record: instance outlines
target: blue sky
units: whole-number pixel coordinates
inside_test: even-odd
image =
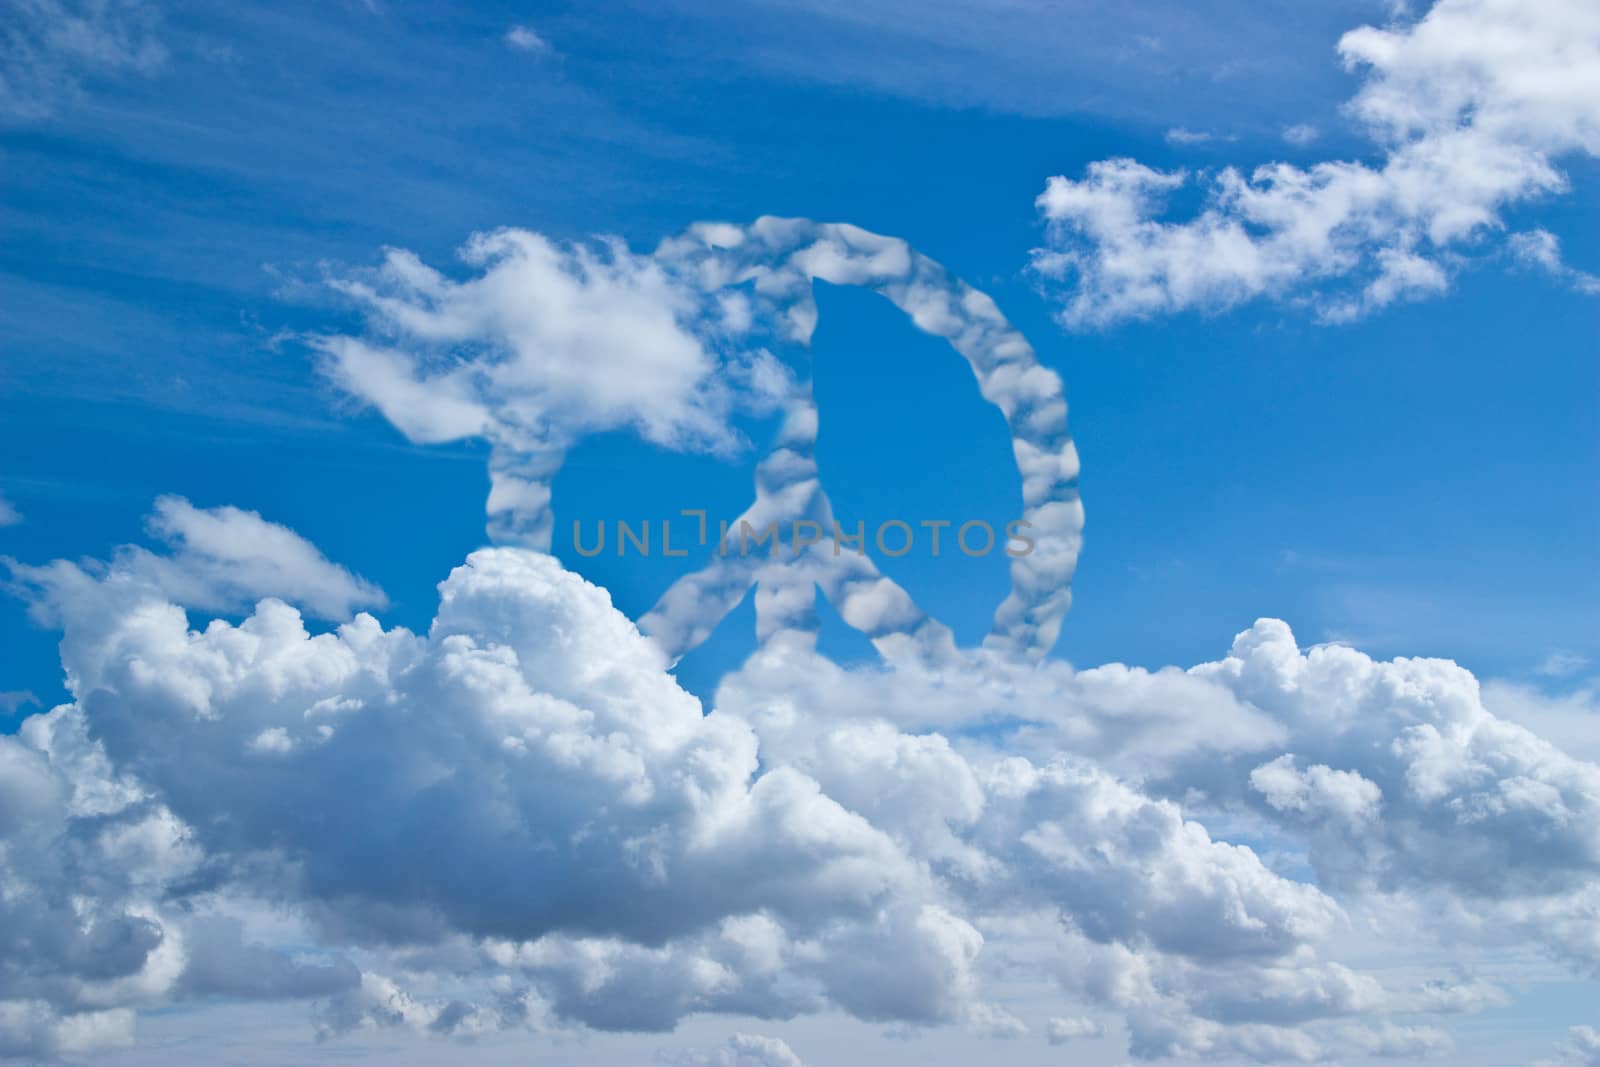
[[[988,295],[1065,384],[1086,520],[1070,610],[1053,656],[1077,666],[1202,664],[1263,616],[1287,621],[1301,645],[1346,642],[1372,657],[1448,657],[1500,695],[1499,714],[1582,736],[1600,652],[1600,366],[1593,357],[1600,304],[1584,283],[1600,266],[1594,115],[1573,117],[1573,139],[1530,142],[1566,175],[1565,191],[1519,189],[1474,233],[1436,245],[1448,285],[1329,324],[1315,310],[1331,280],[1307,269],[1260,293],[1086,323],[1066,320],[1068,300],[1110,269],[1081,218],[1048,220],[1037,201],[1052,175],[1086,183],[1091,163],[1124,158],[1197,177],[1172,195],[1175,219],[1200,211],[1204,184],[1225,168],[1347,160],[1379,167],[1390,150],[1351,101],[1372,78],[1336,54],[1341,35],[1362,24],[1413,26],[1381,3],[1286,4],[1014,4],[980,15],[957,4],[773,2],[732,9],[700,4],[475,5],[468,11],[388,2],[221,9],[187,5],[111,5],[94,46],[73,50],[50,33],[74,8],[22,3],[7,37],[0,136],[0,493],[19,521],[0,527],[0,555],[25,565],[111,556],[120,545],[152,543],[146,518],[158,496],[245,509],[286,527],[388,595],[382,623],[425,632],[440,606],[439,581],[483,543],[488,447],[478,439],[418,444],[332,379],[314,338],[363,333],[369,321],[329,280],[359,277],[398,247],[458,280],[476,273],[456,256],[471,234],[514,226],[566,242],[613,234],[642,256],[695,222],[775,215],[845,222],[901,239]],[[999,412],[982,400],[963,361],[870,292],[823,284],[814,350],[821,473],[841,516],[1010,520],[1021,513],[1022,491]],[[689,563],[579,557],[567,524],[743,507],[758,447],[713,456],[665,449],[623,429],[578,443],[555,482],[555,555],[638,619]],[[966,645],[979,641],[1008,585],[1004,560],[916,554],[880,566]],[[15,734],[26,715],[70,700],[55,632],[21,594],[0,600],[0,692],[17,694],[0,730]],[[707,701],[754,640],[728,627],[681,667],[683,685]],[[1599,1019],[1542,1020],[1525,1045],[1488,1035],[1495,1063],[1553,1054],[1567,1027]],[[861,637],[830,619],[822,648],[854,664],[873,655]],[[1540,266],[1511,237],[1538,232],[1559,239],[1561,263]],[[1066,280],[1029,266],[1042,247],[1081,257]],[[739,429],[758,441],[771,422],[740,415]],[[826,1044],[830,1027],[808,1022],[799,1032]]]

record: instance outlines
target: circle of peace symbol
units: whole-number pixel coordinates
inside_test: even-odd
[[[887,298],[921,330],[946,340],[973,370],[981,395],[1004,414],[1022,484],[1022,515],[1033,548],[1010,559],[1010,591],[997,609],[983,648],[1011,658],[1039,661],[1052,647],[1070,602],[1070,585],[1081,542],[1083,513],[1078,493],[1078,458],[1067,428],[1067,408],[1060,376],[1040,363],[1032,347],[986,296],[904,242],[844,224],[764,217],[749,225],[698,224],[659,246],[653,261],[709,300],[747,300],[748,321],[770,324],[776,338],[807,350],[818,319],[813,282],[866,288]],[[867,636],[887,660],[937,662],[956,650],[951,630],[922,611],[903,588],[881,572],[868,554],[824,537],[811,544],[785,539],[786,552],[721,554],[674,582],[637,624],[674,661],[703,642],[755,586],[757,641],[814,644],[820,623],[814,606],[819,589],[846,623]],[[838,528],[814,456],[819,414],[809,375],[795,375],[785,385],[778,433],[756,468],[755,499],[742,514],[725,520],[729,530],[777,528],[788,539],[798,523],[830,533]],[[491,492],[488,508],[490,537],[548,550],[553,522],[549,486],[563,458],[558,451],[517,449],[498,441],[491,453]]]

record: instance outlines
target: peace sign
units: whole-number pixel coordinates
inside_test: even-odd
[[[481,436],[491,441],[488,529],[492,540],[549,552],[553,525],[551,485],[569,447],[588,432],[627,428],[670,448],[728,443],[728,414],[746,397],[763,395],[782,408],[782,427],[756,470],[755,500],[728,527],[772,533],[776,549],[765,560],[721,554],[674,584],[640,623],[674,660],[700,643],[755,585],[759,640],[814,641],[816,588],[887,657],[936,660],[955,650],[951,631],[919,610],[904,589],[880,573],[864,550],[842,550],[815,459],[818,413],[807,365],[797,373],[770,356],[764,341],[807,351],[818,320],[813,281],[864,287],[886,296],[923,331],[942,337],[970,364],[981,392],[1006,418],[1023,486],[1022,523],[1031,549],[1010,559],[1011,592],[999,606],[984,647],[1004,656],[1038,660],[1051,649],[1069,602],[1083,519],[1062,384],[989,299],[901,241],[847,225],[765,217],[749,225],[699,224],[642,257],[615,240],[600,247],[562,246],[527,230],[502,230],[472,238],[462,255],[483,274],[456,282],[404,252],[393,252],[371,279],[340,282],[403,346],[345,337],[320,339],[336,381],[371,402],[413,441],[430,442]]]
[[[1077,488],[1078,462],[1066,425],[1066,406],[1059,376],[1039,364],[1031,347],[990,300],[902,242],[846,225],[763,217],[748,228],[703,224],[661,247],[656,256],[713,293],[744,285],[767,321],[779,323],[792,341],[807,346],[818,320],[812,281],[866,287],[887,297],[925,331],[945,338],[973,369],[983,396],[1002,410],[1013,438],[1013,453],[1023,478],[1023,517],[1033,548],[1010,561],[1011,591],[997,610],[985,647],[1013,656],[1038,660],[1051,649],[1070,600],[1069,586],[1081,542],[1083,516]],[[905,589],[881,574],[863,550],[841,549],[831,505],[819,479],[815,455],[818,414],[810,380],[796,380],[784,399],[782,424],[776,440],[756,470],[756,501],[727,526],[734,531],[774,529],[781,542],[767,558],[721,552],[701,569],[676,581],[639,623],[675,659],[702,642],[755,584],[758,641],[816,641],[815,589],[821,589],[847,624],[867,635],[886,658],[937,661],[955,649],[950,630],[918,609]],[[825,538],[797,539],[799,529],[828,531]]]

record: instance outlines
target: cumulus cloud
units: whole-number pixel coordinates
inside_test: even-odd
[[[961,1015],[981,935],[947,908],[912,855],[792,767],[758,768],[756,736],[735,718],[709,715],[666,674],[660,652],[612,608],[606,595],[542,554],[507,549],[478,552],[441,586],[441,611],[427,637],[382,628],[367,614],[314,638],[284,601],[264,599],[244,621],[189,630],[184,612],[149,585],[125,589],[115,573],[33,585],[66,630],[63,652],[74,703],[47,720],[89,738],[136,790],[160,797],[171,835],[203,857],[207,880],[296,907],[330,944],[439,946],[466,937],[484,961],[540,981],[561,1015],[601,1028],[667,1028],[687,1012],[748,1006],[779,1014],[834,1001],[870,1017],[932,1021]],[[188,954],[188,987],[248,997],[349,987],[333,1000],[327,1024],[333,1030],[384,1021],[400,995],[384,993],[386,978],[337,966],[270,965],[225,925],[211,925],[207,952]],[[61,791],[42,753],[11,741],[20,770],[5,776],[28,802],[5,806],[30,827]],[[100,954],[95,965],[127,972],[171,940],[155,920],[114,934],[128,961]],[[455,1033],[463,1012],[419,1000],[399,1017]]]
[[[616,612],[603,592],[540,553],[503,547],[476,552],[440,586],[440,611],[426,635],[385,628],[367,614],[313,637],[283,599],[264,599],[238,623],[215,619],[197,630],[157,583],[129,583],[113,568],[65,564],[78,578],[27,585],[65,630],[62,651],[73,702],[31,719],[6,745],[8,834],[33,849],[9,851],[39,890],[7,930],[65,923],[73,938],[31,936],[8,955],[20,974],[0,1000],[44,1004],[57,1020],[185,996],[318,1000],[317,1026],[328,1035],[381,1026],[463,1037],[511,1025],[661,1031],[690,1014],[718,1012],[773,1018],[833,1008],[873,1022],[964,1024],[983,1034],[1019,1033],[1027,1026],[986,991],[1007,953],[1050,951],[1027,968],[1072,997],[1125,1013],[1136,1054],[1314,1055],[1331,1039],[1302,1032],[1380,1005],[1378,983],[1322,958],[1319,946],[1346,922],[1340,905],[1316,887],[1273,873],[1251,849],[1215,838],[1181,809],[1079,756],[1001,750],[936,731],[903,729],[875,707],[811,706],[805,690],[778,684],[782,668],[812,670],[805,645],[773,642],[727,687],[710,715],[672,680],[660,649]],[[236,914],[251,899],[293,915],[318,955],[298,958],[247,933]],[[88,924],[47,886],[104,866],[103,926]],[[455,995],[413,992],[404,975],[475,976]],[[221,905],[195,914],[180,904],[199,893]]]
[[[1338,44],[1344,64],[1363,73],[1363,86],[1346,109],[1378,146],[1377,162],[1325,161],[1306,167],[1266,163],[1247,174],[1231,166],[1210,174],[1157,170],[1129,158],[1092,162],[1083,178],[1052,177],[1038,202],[1050,239],[1033,257],[1034,271],[1061,294],[1061,320],[1077,329],[1189,310],[1215,312],[1263,297],[1305,306],[1324,322],[1345,321],[1394,303],[1443,293],[1459,263],[1498,240],[1509,208],[1569,190],[1563,159],[1600,154],[1600,13],[1588,0],[1557,0],[1532,6],[1515,0],[1440,0],[1417,22],[1353,29]],[[1553,238],[1541,231],[1511,242],[1512,252],[1587,289],[1591,278],[1561,266]],[[1175,221],[1164,217],[1169,198],[1197,188],[1205,202],[1193,217]],[[1290,143],[1309,144],[1308,128],[1294,127]]]
[[[186,998],[310,1002],[321,1035],[391,1028],[464,1039],[503,1028],[662,1031],[707,1012],[768,1020],[827,1010],[900,1026],[962,1025],[976,1035],[1090,1038],[1118,1018],[1131,1055],[1309,1062],[1342,1055],[1418,1057],[1446,1051],[1449,1035],[1417,1018],[1485,1009],[1505,994],[1457,966],[1398,988],[1334,958],[1355,927],[1452,946],[1534,945],[1583,973],[1600,967],[1593,916],[1600,870],[1600,769],[1490,711],[1476,678],[1447,660],[1375,660],[1341,645],[1301,649],[1286,624],[1266,619],[1237,636],[1226,657],[1181,671],[1035,664],[994,647],[846,668],[827,662],[802,635],[777,633],[721,684],[709,714],[668,672],[668,656],[591,585],[546,554],[510,547],[476,551],[441,584],[439,613],[425,634],[384,627],[367,613],[313,636],[292,601],[328,595],[299,568],[348,576],[291,531],[234,508],[205,512],[169,498],[149,527],[167,549],[119,549],[112,561],[11,566],[39,616],[59,624],[70,700],[0,739],[0,834],[12,889],[0,898],[2,1047],[35,1058],[128,1039],[133,1011]],[[999,993],[1021,980],[1080,1013],[1025,1019]],[[241,618],[193,625],[178,598],[228,600],[263,595]],[[1207,824],[1235,827],[1298,857],[1304,878]],[[748,1042],[704,1053],[724,1058],[778,1053]]]
[[[1477,679],[1449,661],[1401,659],[1384,663],[1339,645],[1300,650],[1286,625],[1267,619],[1238,637],[1228,658],[1182,671],[1147,673],[1114,666],[1078,672],[1048,664],[1043,676],[977,661],[962,675],[834,667],[812,654],[764,650],[723,683],[717,702],[756,723],[767,751],[796,762],[886,828],[937,811],[947,823],[976,809],[981,789],[969,791],[951,765],[928,773],[924,792],[909,792],[881,768],[909,766],[906,755],[879,759],[871,795],[858,800],[829,775],[869,760],[873,736],[856,717],[890,717],[897,725],[885,738],[924,733],[1002,735],[998,750],[1041,758],[1070,749],[1143,784],[1144,791],[1260,825],[1269,836],[1301,848],[1319,886],[1349,907],[1427,922],[1440,938],[1533,942],[1584,972],[1600,966],[1600,948],[1591,919],[1600,878],[1599,768],[1489,710]],[[1168,928],[1150,879],[1123,886],[1109,870],[1081,878],[1112,899],[1076,899],[1074,911],[1093,916],[1084,932],[1121,939],[1130,931],[1115,924],[1122,907],[1138,911],[1144,943],[1169,954],[1194,953],[1200,948],[1158,932],[1226,928],[1221,917],[1176,916]],[[1081,821],[1061,840],[1037,828],[1017,835],[1044,858],[1105,855],[1097,824]],[[1278,896],[1282,885],[1258,905],[1309,925],[1275,944],[1281,949],[1338,919]],[[972,837],[933,835],[920,848],[959,864]],[[1352,978],[1343,1010],[1370,1011],[1379,991]],[[1106,782],[1084,809],[1114,812],[1118,787]],[[980,825],[1003,826],[1006,808],[990,790]],[[1202,909],[1205,893],[1185,885],[1173,902]],[[1233,929],[1222,938],[1240,952],[1251,937]],[[972,766],[972,739],[955,749]],[[1025,868],[1042,881],[1047,869],[1036,862]],[[1434,997],[1428,1010],[1446,1010],[1446,1000]],[[1255,1012],[1268,997],[1257,986]]]
[[[268,599],[237,627],[218,622],[191,636],[182,614],[146,601],[138,630],[117,635],[124,653],[109,663],[73,659],[68,672],[113,760],[167,797],[215,863],[259,864],[265,852],[281,854],[286,890],[312,898],[347,936],[380,939],[440,930],[529,940],[557,930],[617,936],[656,937],[691,931],[759,904],[804,923],[830,913],[866,913],[911,870],[889,841],[794,774],[776,772],[754,780],[756,740],[732,721],[703,717],[698,702],[673,685],[653,647],[613,610],[603,592],[560,569],[552,557],[509,551],[477,553],[442,586],[440,614],[427,638],[382,629],[365,614],[330,634],[310,637],[292,607]],[[419,868],[406,857],[449,826],[449,862]],[[225,826],[204,818],[222,792],[242,788]],[[413,827],[420,836],[372,836],[374,817]],[[71,631],[75,613],[103,610],[87,599],[60,603]],[[719,867],[761,865],[762,878],[729,879]],[[196,722],[216,723],[204,744],[190,733]],[[607,903],[617,893],[631,900],[626,910]],[[349,804],[360,766],[359,806]]]
[[[714,356],[681,322],[696,311],[694,296],[646,257],[635,256],[618,244],[564,247],[527,231],[504,230],[476,237],[461,253],[482,275],[459,283],[429,267],[410,253],[392,250],[381,267],[361,277],[335,280],[334,286],[370,310],[381,328],[418,345],[418,352],[372,347],[344,337],[325,340],[332,371],[349,390],[369,399],[407,435],[422,441],[448,440],[494,428],[527,438],[530,444],[587,429],[634,428],[654,443],[714,446],[727,443]],[[421,361],[423,346],[438,346],[437,369]],[[461,360],[457,352],[479,350],[478,360]]]
[[[168,989],[182,965],[181,948],[157,915],[156,899],[168,878],[186,873],[190,866],[180,831],[168,814],[126,784],[106,776],[92,782],[97,767],[86,767],[79,739],[59,716],[37,715],[24,721],[18,736],[0,736],[0,852],[5,890],[0,896],[0,1055],[45,1060],[128,1043],[133,1033],[133,1005],[150,1002]]]
[[[475,275],[459,282],[428,266],[408,251],[391,250],[380,268],[330,280],[332,285],[368,311],[372,329],[368,336],[328,336],[314,339],[336,384],[373,405],[412,441],[430,443],[484,435],[495,445],[489,510],[496,538],[547,546],[549,537],[548,486],[565,449],[586,433],[629,428],[655,444],[677,449],[728,451],[743,440],[728,420],[740,401],[762,410],[784,378],[782,367],[760,350],[723,351],[724,318],[700,290],[651,257],[634,254],[616,239],[566,246],[529,231],[508,229],[475,236],[460,253]]]
[[[382,590],[326,559],[315,546],[286,527],[264,520],[259,514],[229,506],[202,510],[179,496],[159,497],[147,522],[148,531],[171,546],[171,553],[161,554],[136,546],[125,546],[108,564],[85,567],[62,561],[38,567],[10,563],[14,582],[49,594],[34,597],[35,606],[47,613],[51,604],[70,601],[70,587],[120,590],[133,599],[155,592],[179,604],[217,613],[239,610],[268,595],[295,601],[320,618],[347,618],[355,608],[388,604]]]
[[[1570,717],[1441,660],[1376,661],[1349,647],[1301,647],[1285,622],[1258,620],[1216,660],[1188,668],[1076,667],[1046,657],[1064,611],[1083,518],[1061,384],[989,300],[901,242],[847,226],[764,218],[748,226],[698,225],[643,257],[615,243],[568,247],[516,230],[473,241],[469,277],[456,281],[397,251],[376,271],[334,281],[371,314],[367,333],[319,340],[332,376],[419,442],[482,435],[492,442],[491,530],[512,543],[474,552],[440,583],[438,613],[423,633],[379,623],[383,594],[291,530],[250,512],[161,498],[147,526],[160,548],[123,546],[106,562],[6,563],[37,620],[59,628],[69,701],[0,738],[0,941],[0,1049],[40,1058],[128,1038],[132,1012],[185,999],[308,1001],[318,1036],[389,1030],[468,1040],[497,1030],[662,1032],[707,1013],[767,1021],[826,1011],[897,1028],[959,1026],[980,1038],[1121,1039],[1132,1057],[1294,1062],[1445,1054],[1450,1036],[1428,1020],[1502,1002],[1452,951],[1531,946],[1581,973],[1600,969],[1600,767],[1530,728]],[[738,413],[768,402],[781,413],[776,441],[758,466],[750,522],[833,519],[814,464],[817,413],[802,368],[818,279],[876,290],[969,363],[979,391],[1005,415],[1040,551],[1018,560],[989,641],[964,649],[862,556],[716,562],[678,582],[637,625],[546,552],[551,480],[566,445],[597,429],[629,429],[670,448],[735,448]],[[703,707],[670,670],[754,584],[759,647]],[[882,662],[842,668],[816,652],[816,589],[883,652]],[[1392,979],[1339,958],[1354,938],[1423,943],[1448,964]],[[740,1036],[687,1062],[785,1062],[782,1043]]]
[[[1592,896],[1600,870],[1600,838],[1592,832],[1600,816],[1600,767],[1566,754],[1525,728],[1496,717],[1484,705],[1479,685],[1470,673],[1448,661],[1403,659],[1381,664],[1350,648],[1324,645],[1301,653],[1282,623],[1261,622],[1238,638],[1228,659],[1195,670],[1249,700],[1289,727],[1292,753],[1236,777],[1258,795],[1239,799],[1284,824],[1304,819],[1321,885],[1343,888],[1445,888],[1484,901],[1529,898],[1581,908]],[[1221,796],[1227,788],[1211,771],[1179,766],[1172,775]],[[1600,946],[1591,938],[1586,953]]]
[[[45,118],[81,94],[85,83],[108,77],[151,74],[164,64],[167,52],[158,35],[159,18],[153,6],[136,0],[12,0],[4,5],[5,16],[0,31],[0,110],[0,120],[31,121]]]
[[[804,1061],[781,1039],[738,1032],[723,1046],[713,1049],[658,1054],[658,1062],[673,1067],[805,1067]]]
[[[43,1061],[87,1054],[132,1044],[134,1016],[129,1010],[92,1011],[79,1012],[64,1016],[57,1014],[46,1001],[0,1001],[0,1056]]]
[[[1249,776],[1249,784],[1275,811],[1318,817],[1332,817],[1348,822],[1359,823],[1372,821],[1380,815],[1382,793],[1378,787],[1355,772],[1333,770],[1321,764],[1299,771],[1292,755],[1285,755],[1254,769]]]
[[[1594,762],[1600,762],[1600,695],[1593,683],[1574,680],[1569,689],[1553,691],[1529,685],[1503,681],[1492,681],[1483,686],[1484,703],[1498,716],[1527,728],[1569,753]]]
[[[132,1010],[185,997],[311,1001],[321,1034],[396,1027],[460,1039],[507,1027],[666,1030],[695,1013],[778,1019],[826,1009],[899,1025],[963,1024],[975,1033],[1007,1037],[1030,1029],[996,991],[1023,978],[1093,1012],[1033,1020],[1051,1042],[1104,1035],[1103,1017],[1120,1018],[1131,1055],[1309,1062],[1344,1053],[1417,1057],[1448,1048],[1445,1032],[1414,1020],[1500,1004],[1499,989],[1453,970],[1407,991],[1328,956],[1353,923],[1426,917],[1439,942],[1529,940],[1580,968],[1595,967],[1596,769],[1487,711],[1473,676],[1443,660],[1374,661],[1347,647],[1299,648],[1286,625],[1265,620],[1237,637],[1227,657],[1183,671],[1036,666],[980,648],[934,668],[916,661],[841,669],[800,641],[773,639],[722,684],[709,714],[670,677],[665,656],[592,586],[543,553],[502,547],[476,552],[441,584],[439,613],[426,634],[384,628],[368,614],[313,636],[284,599],[263,599],[244,618],[193,627],[161,583],[130,580],[113,565],[51,564],[24,586],[65,630],[62,652],[73,700],[0,739],[0,835],[18,892],[0,899],[9,945],[0,979],[5,1048],[38,1057],[128,1037]],[[1208,831],[1190,806],[1302,849],[1316,884],[1277,873],[1255,850]],[[749,1037],[700,1054],[706,1063],[784,1062],[782,1047]],[[206,574],[217,560],[176,538],[164,560]],[[263,906],[294,921],[277,935],[251,918]]]

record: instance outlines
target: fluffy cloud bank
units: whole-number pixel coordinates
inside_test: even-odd
[[[1346,108],[1379,147],[1378,162],[1325,161],[1306,168],[1286,163],[1265,164],[1246,174],[1230,166],[1213,175],[1157,170],[1127,158],[1092,163],[1083,179],[1052,178],[1037,203],[1050,231],[1048,245],[1033,256],[1038,275],[1061,286],[1062,320],[1077,328],[1188,310],[1219,311],[1264,296],[1307,306],[1325,322],[1351,319],[1394,302],[1442,294],[1461,260],[1494,245],[1506,227],[1505,213],[1520,203],[1568,191],[1563,158],[1600,155],[1600,10],[1587,0],[1439,0],[1420,20],[1387,28],[1362,27],[1344,35],[1338,49],[1347,67],[1363,72],[1364,86]],[[1509,252],[1588,291],[1595,289],[1593,277],[1562,265],[1553,235],[1538,230],[1511,238]],[[1162,218],[1169,197],[1198,186],[1205,204],[1192,218],[1170,221]]]
[[[1600,961],[1596,922],[1600,771],[1487,712],[1471,675],[1444,661],[1375,662],[1349,648],[1300,649],[1284,624],[1265,620],[1239,636],[1226,658],[1184,671],[1025,665],[986,650],[931,669],[914,662],[843,670],[780,634],[725,682],[710,713],[674,683],[660,648],[613,609],[605,592],[528,549],[482,549],[440,583],[440,610],[427,634],[385,628],[366,613],[315,634],[286,600],[267,596],[239,621],[191,626],[183,600],[214,596],[216,558],[182,538],[160,561],[206,580],[135,580],[115,564],[12,565],[15,579],[60,626],[72,703],[26,719],[18,736],[0,738],[0,939],[0,1052],[42,1059],[130,1040],[136,1009],[191,997],[311,1001],[320,1033],[395,1027],[464,1038],[502,1028],[666,1030],[691,1013],[778,1019],[819,1011],[1061,1042],[1120,1032],[1133,1056],[1307,1061],[1354,1054],[1418,1056],[1449,1047],[1432,1017],[1496,1003],[1498,990],[1450,971],[1406,987],[1338,961],[1335,946],[1377,923],[1459,946],[1530,940],[1585,971]],[[798,1063],[781,1041],[744,1036],[686,1063]],[[1301,858],[1316,882],[1206,829],[1194,811]],[[280,537],[238,545],[238,571],[279,582]],[[1022,978],[1042,991],[1053,1011],[1021,1014],[999,992]],[[246,513],[189,511],[165,503],[190,531]]]

